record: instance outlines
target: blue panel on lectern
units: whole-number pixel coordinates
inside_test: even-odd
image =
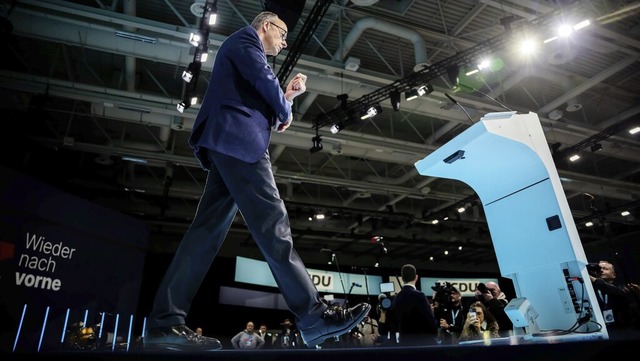
[[[490,132],[486,128],[485,123],[477,123],[455,139],[456,143],[464,146],[454,149],[444,147],[435,151],[428,157],[415,163],[417,169],[422,175],[427,168],[429,175],[449,178],[455,174],[462,174],[466,175],[461,180],[475,190],[485,205],[530,185],[548,178],[548,173],[537,155],[529,146]],[[461,149],[465,153],[462,158],[451,163],[446,163],[445,159]]]
[[[507,274],[534,269],[542,266],[570,261],[575,259],[575,255],[565,227],[553,231],[549,231],[546,220],[550,216],[561,214],[551,186],[550,181],[546,180],[528,188],[524,191],[517,192],[496,202],[486,205],[484,209],[502,274]],[[510,226],[504,228],[505,224]]]

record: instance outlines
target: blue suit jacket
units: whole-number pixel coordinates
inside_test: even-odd
[[[277,118],[284,122],[291,115],[291,103],[287,101],[276,77],[267,61],[266,53],[255,29],[251,26],[247,26],[230,35],[223,43],[217,52],[209,84],[199,112],[196,118],[189,142],[204,169],[211,167],[205,153],[207,148],[239,159],[251,163],[258,161],[266,152],[270,141],[271,129]]]

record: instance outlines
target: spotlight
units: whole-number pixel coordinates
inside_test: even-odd
[[[309,149],[310,153],[315,153],[320,151],[323,149],[322,140],[320,136],[318,135],[312,138],[313,146]]]
[[[190,98],[187,96],[184,100],[177,105],[177,110],[181,113],[182,113],[191,106],[197,104],[198,98],[195,96]]]
[[[599,143],[595,143],[597,144],[592,145],[590,148],[592,152],[595,152],[602,149],[602,145]]]
[[[392,107],[394,111],[399,111],[400,107],[400,93],[396,90],[395,90],[390,93],[390,100]]]
[[[196,60],[200,62],[201,63],[205,63],[208,59],[209,54],[208,53],[206,46],[202,49],[201,53],[200,51],[197,51],[196,58]]]
[[[182,77],[182,78],[185,82],[190,83],[195,76],[196,78],[199,73],[201,65],[201,63],[197,62],[193,62],[189,64],[187,69],[183,72]]]
[[[405,99],[406,101],[410,101],[418,97],[418,91],[415,89],[411,89],[405,92]]]
[[[204,33],[205,32],[199,31],[195,33],[191,33],[189,37],[189,43],[196,47],[197,47],[204,44],[206,40],[206,37]]]
[[[206,23],[208,26],[212,26],[216,24],[217,20],[217,0],[213,0],[215,1],[210,1],[206,4],[205,8],[206,12],[205,18],[206,16]]]
[[[182,78],[185,82],[190,83],[193,78],[193,74],[191,71],[187,70],[184,70],[182,74]]]
[[[189,108],[190,104],[189,102],[183,101],[177,104],[177,110],[181,113],[185,112],[183,111]]]
[[[427,95],[433,92],[434,89],[432,85],[430,84],[429,84],[419,87],[417,91],[419,96]]]
[[[361,119],[365,119],[373,117],[378,114],[382,112],[382,108],[379,104],[374,106],[369,107],[366,111],[361,117]]]
[[[340,121],[341,122],[336,123],[331,126],[330,130],[332,134],[336,134],[342,130],[343,128],[344,130],[344,123]]]
[[[207,24],[210,26],[212,26],[216,24],[217,20],[217,14],[215,13],[211,13],[213,14],[209,14]]]
[[[431,84],[427,84],[419,87],[415,89],[412,89],[406,92],[405,93],[405,99],[408,101],[412,100],[420,96],[427,95],[433,92],[434,88]]]

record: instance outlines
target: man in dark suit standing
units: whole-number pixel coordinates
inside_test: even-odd
[[[409,345],[414,346],[435,344],[437,336],[437,323],[431,306],[429,301],[424,293],[416,288],[415,284],[418,280],[418,277],[415,266],[406,263],[401,270],[401,277],[404,284],[401,290],[394,298],[391,306],[395,314],[398,326],[399,338],[399,344],[405,346]]]
[[[186,326],[185,322],[191,303],[221,246],[235,216],[239,210],[268,265],[290,310],[295,316],[300,334],[309,348],[319,345],[326,339],[346,333],[355,327],[369,312],[370,305],[363,303],[349,309],[330,306],[322,300],[301,259],[293,247],[288,214],[278,191],[272,171],[268,150],[272,130],[284,132],[292,124],[292,100],[306,91],[306,75],[300,74],[293,77],[283,92],[266,56],[275,56],[286,46],[287,26],[275,13],[262,12],[247,26],[230,35],[220,47],[216,55],[208,88],[193,127],[189,141],[199,162],[208,173],[206,184],[193,220],[180,245],[158,289],[148,321],[148,331],[144,339],[145,349],[203,351],[220,349],[221,345],[218,339],[198,335]]]

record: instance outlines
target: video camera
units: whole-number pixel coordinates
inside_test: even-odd
[[[390,309],[392,304],[393,298],[392,296],[387,296],[386,294],[382,293],[378,295],[378,308],[379,308],[378,312],[380,312],[380,310],[382,310],[386,311]]]
[[[586,266],[588,272],[590,276],[592,276],[596,278],[599,278],[601,275],[602,270],[601,269],[600,265],[597,263],[588,263]]]
[[[478,283],[476,288],[477,288],[478,291],[484,294],[489,293],[490,293],[489,289],[487,287],[484,283]]]
[[[446,281],[444,285],[440,282],[436,282],[436,285],[431,287],[431,288],[435,293],[433,297],[433,302],[440,306],[445,306],[445,307],[449,305],[451,301],[451,294],[456,290],[454,286],[447,282]]]

